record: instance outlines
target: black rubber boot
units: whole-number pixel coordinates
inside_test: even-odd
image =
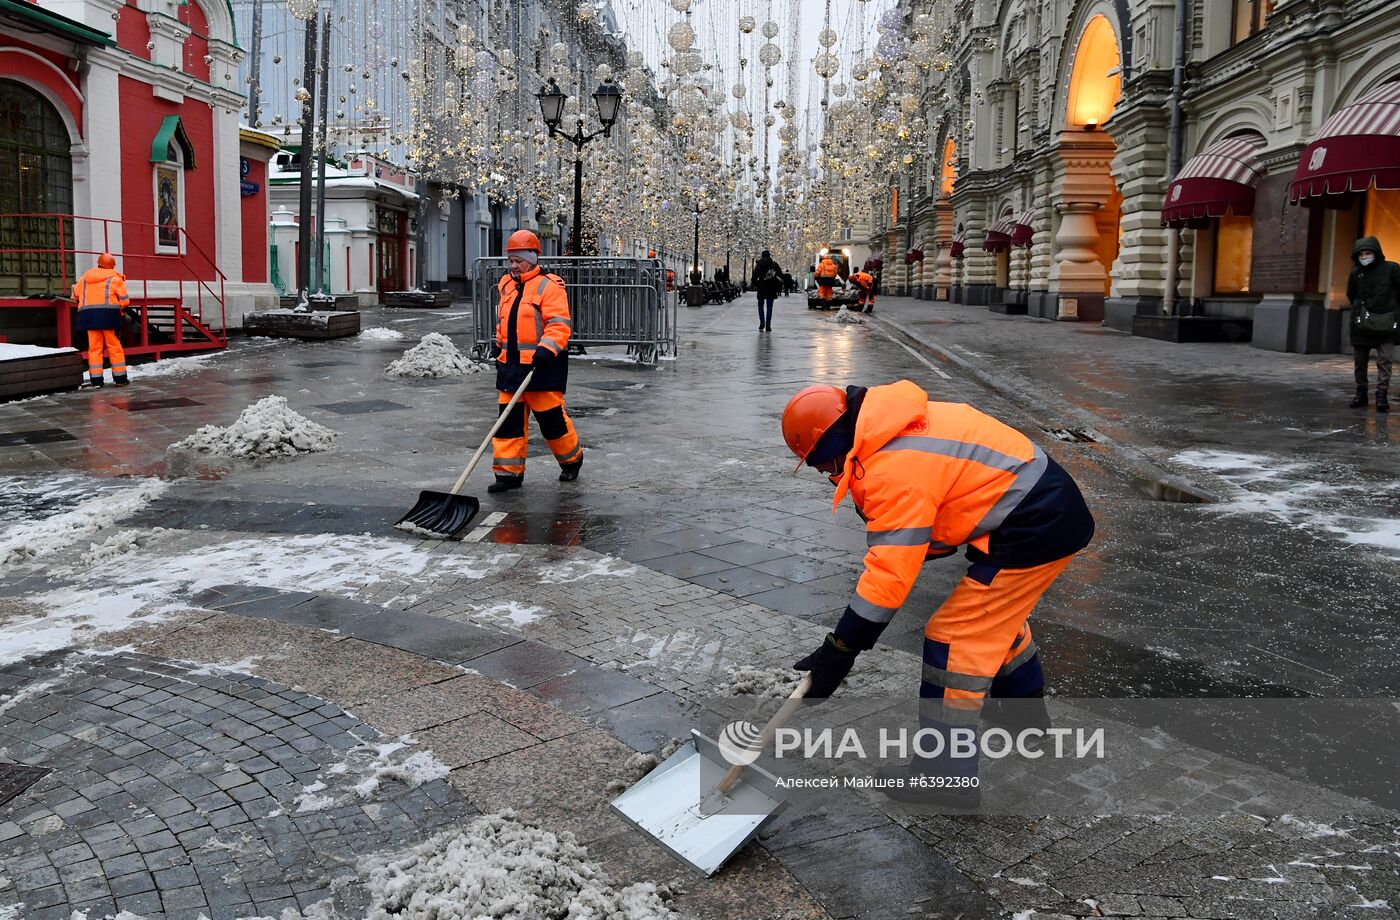
[[[116,387],[124,387],[130,384],[129,378],[125,375],[114,375],[114,383]]]
[[[577,480],[583,461],[582,456],[580,459],[572,463],[561,465],[561,471],[559,475],[559,481],[564,482],[572,482]]]
[[[81,385],[80,389],[99,389],[104,387],[104,381],[101,379],[97,379],[89,378],[85,383]]]
[[[1375,409],[1378,413],[1388,413],[1389,409],[1388,394],[1387,390],[1378,390],[1376,394]]]
[[[1365,408],[1368,404],[1368,392],[1366,387],[1357,387],[1354,399],[1349,403],[1349,407],[1354,409],[1359,408]]]
[[[493,494],[498,494],[513,490],[518,489],[523,487],[523,476],[502,476],[498,475],[495,482],[488,486],[487,492]]]

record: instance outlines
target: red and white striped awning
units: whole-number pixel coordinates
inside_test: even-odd
[[[1008,215],[995,222],[987,232],[983,242],[983,248],[987,251],[997,252],[1009,250],[1012,244],[1012,236],[1015,224],[1015,216]]]
[[[1162,225],[1204,227],[1211,218],[1233,214],[1241,216],[1253,215],[1255,190],[1265,171],[1259,155],[1266,143],[1260,135],[1251,134],[1224,139],[1188,161],[1168,188],[1162,211]]]
[[[1024,247],[1031,245],[1034,233],[1033,221],[1034,217],[1034,209],[1027,209],[1016,218],[1011,240],[1013,246]]]
[[[965,252],[965,248],[966,232],[960,232],[954,236],[950,246],[950,254],[953,259],[963,259]]]
[[[1400,189],[1400,81],[1383,85],[1337,112],[1324,124],[1317,137],[1303,152],[1290,189],[1290,201],[1341,207],[1348,204],[1352,193],[1363,192],[1373,185],[1382,189]]]

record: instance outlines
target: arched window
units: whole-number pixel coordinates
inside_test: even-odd
[[[1068,99],[1067,120],[1068,127],[1096,128],[1107,124],[1122,96],[1122,68],[1118,43],[1113,29],[1106,17],[1099,15],[1091,19],[1080,38],[1075,54]]]
[[[952,195],[956,179],[956,142],[950,137],[945,141],[941,167],[940,188],[943,195]]]
[[[0,78],[0,250],[8,250],[0,254],[0,295],[23,295],[45,292],[65,293],[65,282],[72,282],[72,254],[33,251],[73,248],[72,221],[61,218],[19,215],[60,215],[72,213],[73,191],[69,132],[56,108],[41,94],[21,83]]]

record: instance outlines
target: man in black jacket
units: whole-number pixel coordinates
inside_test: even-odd
[[[1353,347],[1356,392],[1350,408],[1365,408],[1368,401],[1368,371],[1371,351],[1375,350],[1377,369],[1376,412],[1389,412],[1388,393],[1395,344],[1400,341],[1400,330],[1397,326],[1397,311],[1400,307],[1400,265],[1385,260],[1379,241],[1374,237],[1363,237],[1354,244],[1352,257],[1356,267],[1349,274],[1347,293],[1351,308],[1350,340]]]
[[[755,264],[751,279],[757,295],[760,324],[759,331],[771,331],[772,313],[775,299],[782,290],[783,284],[781,267],[772,259],[769,251],[764,249]]]

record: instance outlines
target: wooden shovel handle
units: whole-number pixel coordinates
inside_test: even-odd
[[[499,411],[498,418],[473,456],[467,466],[450,491],[452,495],[458,494],[493,438],[504,422],[510,411],[525,391],[531,381],[534,371],[533,366],[505,407]]]
[[[757,747],[760,751],[771,741],[776,732],[799,706],[812,684],[812,677],[809,672],[803,679],[764,728],[757,743]],[[727,795],[736,784],[744,769],[744,765],[736,765],[729,770],[716,787],[718,792]]]

